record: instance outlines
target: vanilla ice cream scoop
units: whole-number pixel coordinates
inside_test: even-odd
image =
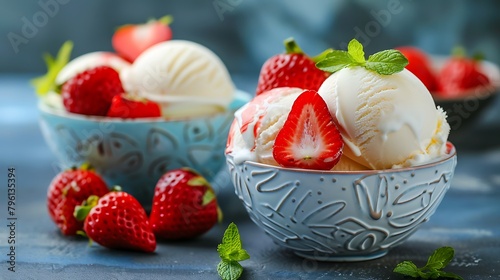
[[[165,113],[175,117],[184,116],[192,116],[196,114],[204,114],[225,109],[230,103],[233,98],[235,89],[227,69],[219,57],[206,47],[193,42],[181,40],[172,40],[159,43],[147,49],[135,60],[131,67],[122,72],[120,76],[125,90],[162,104]]]
[[[359,164],[374,169],[383,169],[412,166],[424,163],[443,154],[446,148],[446,142],[450,128],[447,122],[445,113],[439,108],[437,109],[430,93],[419,79],[406,69],[398,73],[390,75],[382,75],[361,67],[349,67],[332,74],[319,89],[319,93],[326,102],[332,115],[338,126],[344,141],[344,155]]]

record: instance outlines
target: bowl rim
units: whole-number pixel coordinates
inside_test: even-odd
[[[122,123],[173,123],[207,119],[213,119],[222,116],[230,115],[234,114],[234,110],[230,108],[225,108],[223,112],[208,114],[204,116],[192,117],[176,118],[172,119],[161,116],[161,117],[133,118],[120,118],[103,116],[85,115],[68,112],[63,109],[54,108],[48,105],[41,100],[38,103],[38,108],[42,113],[67,119],[92,122]]]
[[[244,90],[235,87],[234,91],[233,98],[229,104],[222,111],[194,117],[170,118],[162,116],[158,117],[136,118],[119,118],[103,116],[85,115],[73,113],[69,112],[62,108],[56,108],[51,106],[44,102],[42,98],[39,98],[37,106],[42,115],[46,114],[63,118],[77,120],[81,121],[96,122],[100,123],[104,122],[111,123],[166,123],[178,123],[190,121],[207,119],[208,120],[235,114],[233,113],[238,110],[242,106],[249,101],[252,97],[249,93]]]
[[[450,160],[457,157],[457,153],[456,148],[452,143],[448,141],[447,146],[449,147],[449,151],[445,154],[430,162],[420,165],[408,167],[396,168],[389,169],[367,170],[346,171],[324,170],[303,169],[297,168],[289,168],[285,167],[266,164],[253,161],[245,160],[242,164],[244,163],[261,168],[270,168],[279,170],[284,171],[289,171],[294,172],[315,174],[328,175],[337,175],[360,174],[376,174],[392,172],[393,173],[398,172],[402,172],[413,171],[430,167],[435,166]],[[233,154],[227,154],[224,156],[228,157],[233,158]]]

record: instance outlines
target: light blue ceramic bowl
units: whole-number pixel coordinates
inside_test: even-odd
[[[291,250],[297,255],[318,261],[361,261],[382,257],[392,248],[402,243],[418,229],[421,224],[427,221],[437,208],[450,186],[457,161],[455,148],[449,143],[450,151],[446,156],[426,165],[410,168],[346,172],[305,170],[284,168],[252,162],[235,163],[231,155],[227,155],[227,162],[237,195],[243,203],[252,221],[279,245]]]
[[[250,96],[242,92],[238,92],[228,111],[220,114],[186,120],[166,120],[157,118],[128,120],[78,115],[52,109],[43,104],[39,105],[41,115],[40,124],[42,132],[46,141],[59,160],[63,167],[79,166],[83,163],[90,163],[110,186],[115,185],[121,185],[122,189],[132,194],[147,208],[152,202],[154,188],[159,178],[168,170],[183,167],[190,167],[198,171],[209,180],[213,180],[225,162],[224,151],[230,125],[234,117],[234,111],[249,100]],[[225,188],[229,191],[234,192],[233,188]]]

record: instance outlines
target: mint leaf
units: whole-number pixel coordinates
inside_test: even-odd
[[[452,259],[454,255],[454,249],[450,247],[443,247],[435,250],[429,258],[426,265],[426,268],[431,269],[436,269],[438,270],[444,268]]]
[[[217,268],[218,273],[222,280],[233,280],[238,279],[241,275],[243,271],[243,267],[236,261],[233,261],[221,260],[218,265]]]
[[[362,44],[354,38],[348,43],[348,51],[333,50],[326,55],[325,58],[316,63],[316,67],[324,71],[332,73],[336,72],[344,68],[356,66],[360,66],[383,75],[390,75],[402,71],[408,64],[408,60],[402,53],[397,50],[385,50],[369,56],[368,60],[365,60],[365,55]]]
[[[397,50],[387,50],[379,52],[369,56],[368,60],[365,65],[366,69],[372,70],[382,75],[390,75],[401,71],[408,65],[408,61],[406,57],[402,53]]]
[[[454,250],[450,247],[442,247],[435,250],[431,255],[428,260],[427,264],[423,268],[418,268],[415,264],[410,261],[405,261],[399,264],[394,268],[393,272],[399,273],[404,275],[409,276],[416,278],[431,279],[446,278],[450,278],[454,279],[463,280],[463,278],[456,274],[443,271],[441,269],[445,267],[452,259],[454,255]]]
[[[448,272],[440,271],[439,277],[453,279],[462,280],[464,279],[460,276],[453,273]]]
[[[43,96],[49,92],[53,90],[57,90],[57,86],[55,82],[56,78],[58,74],[66,65],[69,61],[73,45],[72,41],[66,41],[61,47],[56,57],[52,57],[50,54],[46,53],[42,56],[45,62],[47,67],[47,72],[45,75],[35,78],[30,81],[34,87],[36,92],[39,96]]]
[[[218,272],[221,278],[225,280],[235,280],[239,278],[243,270],[242,266],[237,262],[245,260],[250,258],[249,254],[242,247],[241,239],[239,233],[237,226],[232,222],[225,231],[222,239],[222,243],[218,245],[217,250],[221,259],[221,261],[217,267]]]
[[[419,274],[419,270],[415,264],[413,262],[409,261],[405,261],[401,263],[400,263],[394,268],[393,272],[401,274],[408,276],[414,277],[416,278],[420,276]]]
[[[250,258],[247,252],[243,249],[239,233],[237,226],[232,222],[228,227],[225,232],[222,240],[222,244],[219,244],[217,250],[219,254],[222,259],[240,261]]]
[[[355,61],[359,63],[364,64],[366,60],[365,59],[365,55],[362,44],[358,41],[355,39],[354,39],[350,41],[348,45],[348,53],[350,54],[354,61]]]
[[[355,61],[353,57],[347,52],[338,50],[334,50],[327,54],[325,58],[317,63],[316,62],[316,67],[322,70],[327,72],[334,73],[344,68],[354,65]]]

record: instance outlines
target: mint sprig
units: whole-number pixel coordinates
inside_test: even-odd
[[[57,53],[56,57],[52,57],[51,55],[47,53],[43,54],[43,58],[46,64],[47,68],[47,72],[44,76],[37,77],[31,80],[31,83],[34,87],[36,92],[39,96],[43,96],[50,91],[54,91],[58,88],[55,81],[58,74],[66,65],[69,61],[73,45],[72,41],[66,41],[61,47]]]
[[[427,263],[423,268],[418,268],[413,262],[409,261],[404,261],[396,266],[393,272],[416,278],[428,279],[432,279],[445,278],[463,280],[462,277],[453,273],[442,271],[443,268],[446,267],[453,258],[454,254],[454,249],[450,247],[442,247],[435,250],[428,259]]]
[[[241,239],[239,233],[237,226],[232,222],[225,231],[222,239],[222,243],[218,245],[217,250],[221,259],[217,267],[218,275],[224,280],[234,280],[238,279],[241,275],[243,271],[243,267],[239,263],[239,262],[250,258],[249,254],[242,247]]]
[[[316,63],[317,68],[321,69],[321,70],[333,73],[345,68],[350,67],[360,66],[372,71],[374,71],[382,75],[390,75],[402,71],[408,64],[408,60],[402,53],[397,50],[393,50],[393,49],[381,51],[369,56],[367,61],[365,55],[362,44],[354,38],[349,42],[347,51],[338,50],[334,50],[328,53],[323,60]]]

